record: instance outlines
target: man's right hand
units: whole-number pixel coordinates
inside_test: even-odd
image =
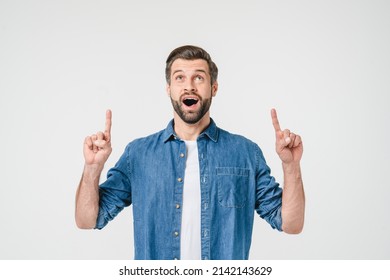
[[[112,114],[110,110],[106,110],[106,120],[105,131],[94,134],[85,138],[83,153],[84,151],[85,164],[82,178],[76,193],[76,207],[75,216],[77,227],[84,229],[90,229],[95,228],[99,209],[99,179],[105,163],[110,155],[112,150],[111,145],[111,124]]]
[[[84,147],[83,151],[85,160],[85,165],[90,166],[94,165],[94,166],[102,168],[110,155],[112,151],[111,142],[111,134],[112,114],[111,110],[106,110],[106,118],[105,131],[103,132],[100,131],[95,134],[86,137],[84,143]]]

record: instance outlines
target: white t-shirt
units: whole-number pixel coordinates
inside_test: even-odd
[[[197,142],[195,141],[185,141],[187,153],[185,173],[184,177],[183,194],[182,216],[181,235],[180,244],[181,248],[180,250],[181,254],[180,259],[185,260],[201,260],[201,211],[200,207],[201,203],[200,178],[199,164]]]

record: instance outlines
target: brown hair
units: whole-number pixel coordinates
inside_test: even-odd
[[[171,67],[173,63],[176,59],[194,60],[198,59],[202,59],[206,61],[208,65],[211,79],[211,84],[212,86],[217,79],[218,75],[218,69],[216,65],[212,60],[210,55],[202,48],[190,45],[186,45],[177,48],[172,51],[167,58],[166,63],[165,74],[167,83],[170,84]]]

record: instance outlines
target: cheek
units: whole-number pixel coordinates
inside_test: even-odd
[[[175,97],[180,96],[180,92],[181,92],[179,88],[175,87],[173,87],[171,86],[168,91],[168,95],[173,99],[175,99]]]
[[[206,86],[202,88],[202,93],[203,93],[202,95],[208,98],[209,98],[209,97],[214,95],[214,90],[213,88],[209,86]]]

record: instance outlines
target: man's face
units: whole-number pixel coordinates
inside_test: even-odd
[[[174,109],[177,115],[185,122],[189,124],[194,124],[200,121],[209,110],[213,96],[215,96],[217,89],[217,81],[211,86],[211,79],[207,62],[202,59],[192,60],[176,59],[172,64],[170,77],[171,81],[170,85],[167,85],[167,92],[170,97]]]

